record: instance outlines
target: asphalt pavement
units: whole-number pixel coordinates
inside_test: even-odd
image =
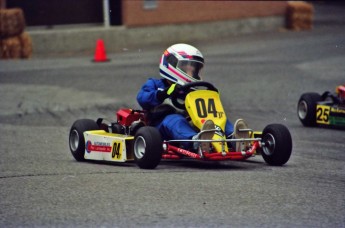
[[[75,119],[104,117],[115,118],[115,111],[121,107],[140,108],[135,100],[136,93],[148,77],[158,77],[158,65],[159,59],[166,46],[162,45],[150,45],[109,54],[110,62],[94,63],[91,56],[55,57],[48,58],[36,57],[30,60],[0,61],[0,227],[345,227],[345,133],[341,130],[322,128],[305,128],[299,121],[296,113],[297,101],[302,93],[334,91],[336,86],[345,83],[345,25],[344,6],[323,4],[316,7],[314,28],[309,31],[294,32],[286,30],[248,34],[191,43],[200,49],[206,59],[204,79],[219,87],[223,104],[229,119],[233,122],[238,118],[244,118],[253,130],[261,130],[270,123],[281,123],[289,128],[293,141],[293,151],[289,162],[281,167],[267,166],[260,155],[243,162],[232,161],[226,162],[162,161],[155,170],[141,170],[134,163],[116,164],[106,164],[99,162],[76,162],[68,149],[68,135],[70,127]]]

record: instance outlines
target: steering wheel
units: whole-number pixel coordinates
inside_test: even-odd
[[[218,92],[218,89],[211,84],[211,83],[203,81],[196,81],[198,82],[194,82],[188,83],[182,86],[176,87],[175,91],[172,93],[171,97],[171,101],[175,107],[185,110],[185,101],[184,103],[185,98],[189,92],[197,90],[209,90]]]

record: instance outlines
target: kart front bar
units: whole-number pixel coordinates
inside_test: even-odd
[[[237,152],[217,152],[213,153],[203,152],[202,155],[191,152],[175,146],[169,145],[171,144],[166,143],[167,149],[166,147],[167,154],[164,154],[161,156],[165,159],[180,159],[182,154],[183,155],[184,155],[192,158],[201,160],[201,159],[218,161],[225,160],[243,160],[254,155],[257,148],[261,147],[260,146],[259,140],[250,140],[254,142],[252,146],[249,150],[245,151]],[[211,141],[213,140],[206,140],[204,141]],[[219,140],[214,140],[213,141],[214,142]],[[222,143],[225,140],[221,140]],[[177,141],[175,140],[170,140],[173,141]]]
[[[180,142],[225,142],[246,142],[251,141],[249,142],[256,141],[260,141],[263,139],[259,138],[241,138],[237,139],[221,139],[217,140],[209,139],[190,139],[174,140],[170,140],[164,141],[165,143]]]

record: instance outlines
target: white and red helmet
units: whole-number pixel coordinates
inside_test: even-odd
[[[162,55],[159,68],[160,68],[160,75],[165,78],[173,82],[178,84],[183,85],[187,83],[201,80],[200,72],[204,65],[204,60],[203,56],[199,50],[192,46],[187,44],[176,44],[169,47]]]

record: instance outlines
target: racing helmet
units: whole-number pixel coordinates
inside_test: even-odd
[[[204,65],[204,60],[203,56],[199,50],[192,46],[187,44],[176,44],[171,46],[166,50],[164,52],[161,58],[160,63],[160,75],[165,78],[173,82],[178,84],[183,85],[187,83],[201,80],[200,72]]]

